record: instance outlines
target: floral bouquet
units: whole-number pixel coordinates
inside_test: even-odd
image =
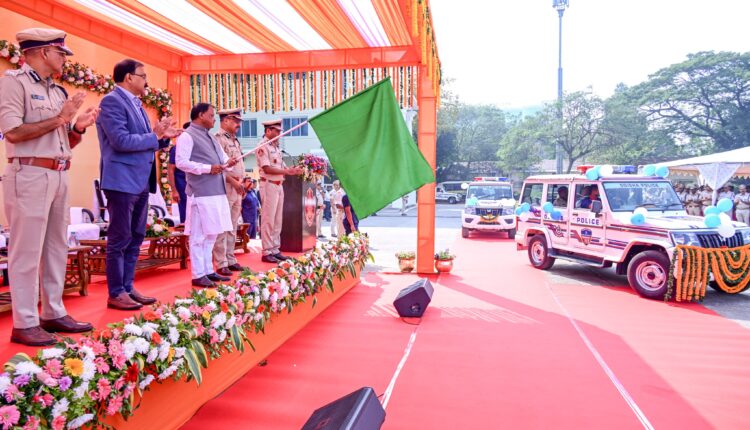
[[[448,260],[452,260],[456,258],[455,254],[451,254],[449,249],[445,249],[436,253],[434,259],[444,261]]]
[[[15,65],[19,65],[21,58],[21,51],[18,45],[15,44],[6,40],[0,40],[0,58],[6,59],[6,60]]]
[[[298,159],[298,166],[303,167],[303,172],[300,176],[304,182],[319,182],[327,173],[328,163],[326,159],[309,154],[301,154]]]
[[[169,232],[168,226],[165,221],[154,216],[152,216],[150,221],[147,221],[145,237],[165,237],[170,235],[170,230]]]

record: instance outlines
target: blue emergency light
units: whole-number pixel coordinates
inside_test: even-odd
[[[476,177],[475,176],[474,181],[494,181],[501,182],[508,181],[508,177]]]

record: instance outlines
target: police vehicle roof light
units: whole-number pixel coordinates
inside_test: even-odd
[[[508,181],[508,177],[474,177],[474,181],[496,181],[501,182]]]

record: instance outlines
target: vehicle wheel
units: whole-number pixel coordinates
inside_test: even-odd
[[[457,202],[456,198],[454,197],[449,197],[448,202],[450,204],[456,204]]]
[[[470,230],[468,228],[462,227],[462,238],[468,238]]]
[[[552,267],[555,261],[555,258],[549,256],[548,248],[544,236],[539,235],[533,237],[529,243],[528,252],[529,260],[533,267],[542,270],[546,270]]]
[[[653,299],[664,299],[668,286],[670,262],[668,258],[663,252],[657,251],[644,251],[633,258],[629,263],[627,275],[630,286],[642,297]]]
[[[516,230],[515,228],[513,229],[507,230],[508,238],[513,240],[516,234]]]

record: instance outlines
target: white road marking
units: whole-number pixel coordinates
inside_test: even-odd
[[[395,385],[397,379],[409,356],[417,335],[418,325],[411,335],[401,360],[398,365],[392,378],[384,394],[382,404],[384,411],[386,408],[390,397]]]

